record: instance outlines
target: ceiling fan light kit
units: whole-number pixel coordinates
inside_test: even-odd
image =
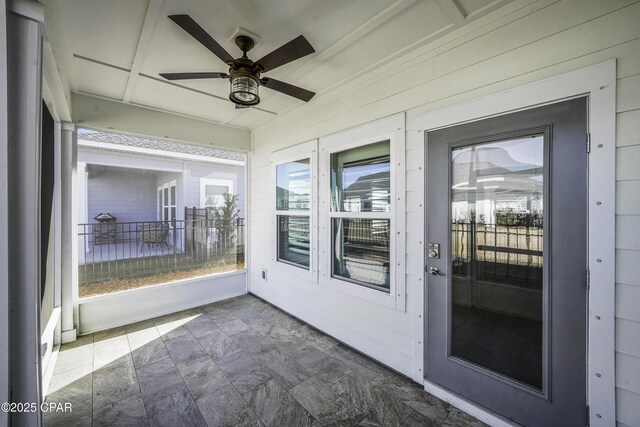
[[[159,74],[167,80],[177,80],[215,78],[228,78],[230,82],[230,88],[229,99],[239,107],[244,108],[256,105],[260,102],[259,89],[261,85],[307,102],[313,97],[315,93],[287,83],[270,78],[261,78],[261,73],[267,72],[285,64],[315,52],[313,48],[304,36],[299,36],[255,62],[247,57],[247,52],[254,47],[254,40],[246,35],[236,36],[235,43],[243,52],[242,57],[235,59],[223,48],[201,27],[189,15],[172,15],[168,17],[200,43],[230,66],[229,73],[211,72],[163,73]]]
[[[252,106],[250,105],[256,105],[260,102],[259,93],[259,82],[253,75],[247,75],[238,74],[230,76],[230,90],[229,99],[236,104]]]

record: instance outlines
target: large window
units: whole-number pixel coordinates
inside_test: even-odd
[[[311,212],[311,178],[310,157],[282,164],[276,165],[276,188],[277,260],[292,265],[309,270],[311,258],[310,220]]]
[[[331,198],[330,214],[332,243],[331,272],[332,277],[384,291],[389,292],[391,283],[390,248],[391,219],[391,163],[390,141],[386,140],[330,154]]]
[[[320,138],[318,148],[319,156],[318,229],[321,234],[318,240],[319,270],[319,284],[333,290],[384,306],[404,311],[406,307],[405,241],[405,222],[408,215],[405,199],[405,159],[408,153],[405,149],[405,118],[403,114],[397,114]]]

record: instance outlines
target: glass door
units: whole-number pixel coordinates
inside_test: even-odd
[[[586,421],[586,233],[587,155],[585,147],[587,101],[583,98],[427,133],[428,240],[431,246],[439,245],[439,253],[426,259],[428,273],[427,378],[520,424],[552,426],[584,426]]]

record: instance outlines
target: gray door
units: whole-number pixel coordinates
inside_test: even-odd
[[[427,260],[427,327],[426,372],[427,378],[509,419],[526,426],[586,426],[586,350],[587,164],[586,135],[587,99],[581,98],[427,133],[427,225],[430,250]]]

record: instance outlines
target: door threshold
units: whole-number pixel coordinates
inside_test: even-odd
[[[477,404],[431,381],[424,379],[423,383],[425,391],[446,402],[466,413],[493,427],[518,427],[519,425],[493,412],[488,409]]]

